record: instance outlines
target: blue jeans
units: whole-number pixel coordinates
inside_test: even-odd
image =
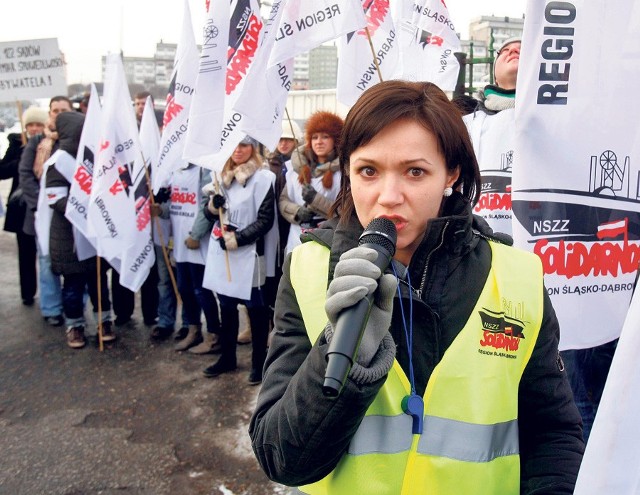
[[[178,289],[183,303],[183,324],[190,325],[199,325],[201,320],[201,311],[204,312],[208,332],[213,333],[218,333],[220,328],[217,303],[212,291],[203,287],[202,285],[205,266],[198,264],[185,262],[176,264]]]
[[[62,291],[64,307],[65,320],[67,327],[85,326],[84,309],[85,303],[84,298],[85,290],[88,291],[94,311],[95,320],[98,321],[98,297],[97,276],[95,270],[91,270],[87,272],[67,275],[63,276],[63,284]],[[100,295],[101,299],[101,318],[102,322],[106,322],[111,321],[110,311],[111,309],[106,272],[101,277]]]
[[[169,270],[164,258],[162,247],[156,245],[155,248],[158,277],[158,326],[168,328],[173,328],[175,324],[177,303],[174,289],[171,280]]]
[[[617,339],[608,343],[592,348],[562,351],[560,355],[563,359],[576,404],[583,420],[583,438],[587,443],[599,404],[617,344]]]
[[[61,283],[59,275],[55,275],[51,270],[51,261],[49,255],[44,256],[38,253],[40,295],[39,300],[41,313],[43,317],[57,316],[63,314],[63,304]]]

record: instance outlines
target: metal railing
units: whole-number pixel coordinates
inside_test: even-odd
[[[474,57],[474,43],[472,39],[469,43],[469,53],[460,52],[456,52],[455,55],[460,65],[460,70],[457,83],[454,92],[454,96],[460,96],[464,94],[471,96],[480,89],[473,85],[473,81],[474,65],[481,64],[487,64],[489,69],[489,83],[494,85],[494,73],[493,69],[495,59],[494,55],[495,51],[494,46],[495,38],[491,29],[489,45],[487,51],[487,56],[483,57]]]

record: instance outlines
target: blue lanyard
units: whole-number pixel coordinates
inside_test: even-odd
[[[397,289],[405,337],[408,351],[409,363],[409,378],[411,390],[410,394],[404,397],[401,404],[403,411],[413,417],[412,430],[412,434],[422,434],[423,430],[424,404],[422,397],[416,394],[413,364],[413,299],[409,269],[406,270],[407,281],[409,288],[409,328],[407,325],[399,280],[394,264],[392,262],[392,268],[398,282]]]

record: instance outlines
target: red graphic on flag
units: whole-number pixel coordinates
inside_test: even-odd
[[[235,52],[233,47],[229,47],[228,54],[228,58],[233,57],[228,65],[226,79],[226,94],[228,95],[232,93],[245,76],[254,57],[258,46],[259,34],[263,24],[261,20],[256,15],[252,13],[249,19],[246,33],[237,50]]]
[[[79,185],[81,189],[85,194],[89,195],[91,192],[92,181],[92,177],[87,171],[84,167],[79,167],[76,171],[74,175],[74,179]]]
[[[624,219],[616,221],[605,223],[598,226],[597,237],[600,240],[607,238],[614,238],[624,233],[626,239],[628,232],[628,218],[625,217]]]
[[[383,22],[389,10],[389,0],[368,0],[362,5],[366,14],[367,22],[369,33],[372,37]],[[360,30],[358,34],[366,37],[366,30]]]
[[[163,126],[167,127],[170,122],[183,110],[183,106],[175,102],[175,99],[173,95],[168,95],[167,100],[167,104],[163,118]]]

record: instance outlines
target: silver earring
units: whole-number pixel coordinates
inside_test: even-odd
[[[443,196],[446,197],[448,197],[452,195],[453,189],[450,187],[446,187],[443,192]]]

